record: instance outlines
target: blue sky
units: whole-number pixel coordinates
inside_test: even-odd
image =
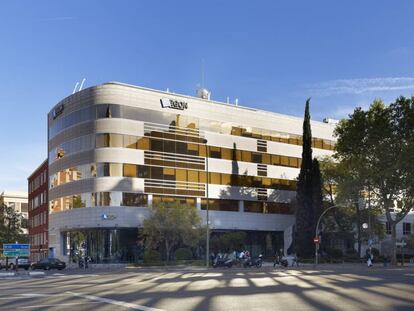
[[[212,92],[212,99],[220,101],[239,99],[239,104],[302,117],[305,99],[311,96],[311,115],[319,121],[325,117],[343,118],[357,106],[367,107],[372,100],[378,97],[389,103],[399,95],[411,96],[414,92],[414,25],[412,21],[414,1],[196,1],[90,1],[10,1],[0,3],[0,97],[1,117],[0,189],[27,190],[26,178],[47,156],[46,114],[55,103],[71,93],[77,81],[86,78],[85,87],[113,80],[159,89],[169,89],[177,93],[194,94],[196,87],[201,81],[201,62],[205,64],[205,84]]]

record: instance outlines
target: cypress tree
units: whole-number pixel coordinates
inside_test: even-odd
[[[312,205],[312,148],[312,138],[310,122],[309,103],[310,97],[306,102],[303,126],[303,139],[302,160],[300,172],[297,184],[297,201],[295,235],[295,251],[299,257],[311,257],[313,253],[313,241],[314,215]]]
[[[317,159],[313,159],[312,166],[312,201],[314,217],[314,221],[313,232],[315,232],[317,222],[320,216],[323,211],[323,197],[322,190],[323,182],[321,174],[319,162]]]

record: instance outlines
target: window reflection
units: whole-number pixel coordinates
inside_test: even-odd
[[[265,140],[297,145],[302,145],[302,137],[299,135],[280,132],[266,129],[252,128],[246,128],[229,123],[203,119],[166,112],[160,112],[147,109],[113,104],[99,104],[81,109],[60,117],[52,121],[49,128],[49,140],[61,131],[69,127],[82,122],[103,118],[121,118],[156,123],[165,125],[169,124],[172,130],[170,134],[160,132],[152,131],[153,136],[161,135],[160,137],[178,140],[183,140],[188,141],[192,140],[191,136],[198,136],[200,130],[216,132],[217,133],[248,137]],[[312,147],[321,149],[334,150],[335,142],[331,140],[317,138],[313,138]],[[199,140],[193,140],[200,142]]]
[[[53,188],[60,185],[74,181],[95,177],[123,177],[152,179],[198,183],[207,183],[206,172],[196,170],[168,167],[140,165],[124,163],[92,163],[69,168],[56,173],[50,176],[49,187]],[[296,190],[296,181],[284,179],[270,178],[263,176],[254,176],[209,172],[209,183],[213,184],[246,187],[255,187],[294,191]]]

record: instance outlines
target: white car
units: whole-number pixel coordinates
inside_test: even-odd
[[[18,260],[18,268],[22,268],[26,270],[28,270],[30,267],[31,263],[28,257],[19,257]],[[9,257],[8,260],[8,266],[11,270],[15,269],[16,263],[16,257]],[[0,261],[0,269],[6,268],[6,258],[1,258]]]

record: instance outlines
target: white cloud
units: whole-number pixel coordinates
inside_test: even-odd
[[[311,91],[316,95],[323,96],[328,96],[342,94],[357,94],[377,92],[385,92],[405,90],[414,90],[414,77],[387,77],[383,78],[373,78],[351,79],[336,80],[328,81],[313,85],[310,86]]]

